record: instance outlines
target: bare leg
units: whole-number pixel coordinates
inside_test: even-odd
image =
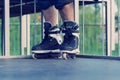
[[[73,3],[72,3],[65,5],[62,10],[59,10],[61,16],[63,21],[65,20],[74,21],[74,10]]]
[[[46,10],[43,11],[43,14],[46,22],[47,21],[49,22],[53,25],[51,26],[56,26],[57,22],[57,9],[53,6],[50,7]]]

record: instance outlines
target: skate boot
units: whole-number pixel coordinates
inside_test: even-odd
[[[40,54],[45,53],[55,53],[60,52],[60,49],[59,49],[61,42],[62,39],[60,33],[60,29],[57,27],[56,26],[52,27],[52,26],[49,22],[45,22],[44,25],[45,32],[43,33],[45,34],[44,38],[41,43],[36,45],[32,47],[32,51],[34,54],[37,53],[35,54],[40,53],[38,54],[42,53]]]
[[[71,58],[75,58],[77,53],[79,53],[79,28],[77,24],[78,23],[76,23],[72,21],[65,21],[63,24],[62,28],[62,32],[64,37],[63,41],[60,47],[60,49],[64,59]]]

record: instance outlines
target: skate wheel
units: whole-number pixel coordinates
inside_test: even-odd
[[[76,55],[71,55],[71,58],[74,59],[76,58]]]
[[[64,53],[63,52],[62,57],[64,60],[71,59],[75,59],[76,58],[76,54],[70,53]]]
[[[35,53],[33,55],[32,53],[32,58],[35,59],[37,59],[37,57]]]
[[[65,60],[69,59],[67,57],[67,53],[63,53],[62,56],[63,59]]]

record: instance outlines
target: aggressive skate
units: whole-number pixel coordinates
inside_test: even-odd
[[[60,51],[59,47],[61,43],[61,39],[62,41],[60,34],[60,29],[56,26],[52,27],[51,23],[47,22],[45,22],[44,25],[45,32],[43,33],[45,34],[44,38],[41,43],[36,45],[32,47],[32,51],[33,55],[32,54],[33,58],[46,57],[48,57],[48,55],[51,56],[55,56],[59,55]]]
[[[79,28],[77,24],[75,22],[71,21],[65,21],[63,24],[62,28],[62,32],[64,37],[64,39],[61,45],[60,46],[61,54],[62,52],[63,59],[73,58],[73,60],[76,56],[76,54],[79,54]]]

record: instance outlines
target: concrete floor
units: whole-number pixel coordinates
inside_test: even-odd
[[[0,59],[0,80],[120,80],[120,62],[118,60],[114,60],[98,59],[80,58],[78,58],[74,60],[66,60],[48,59],[36,59],[38,60],[32,59]]]

